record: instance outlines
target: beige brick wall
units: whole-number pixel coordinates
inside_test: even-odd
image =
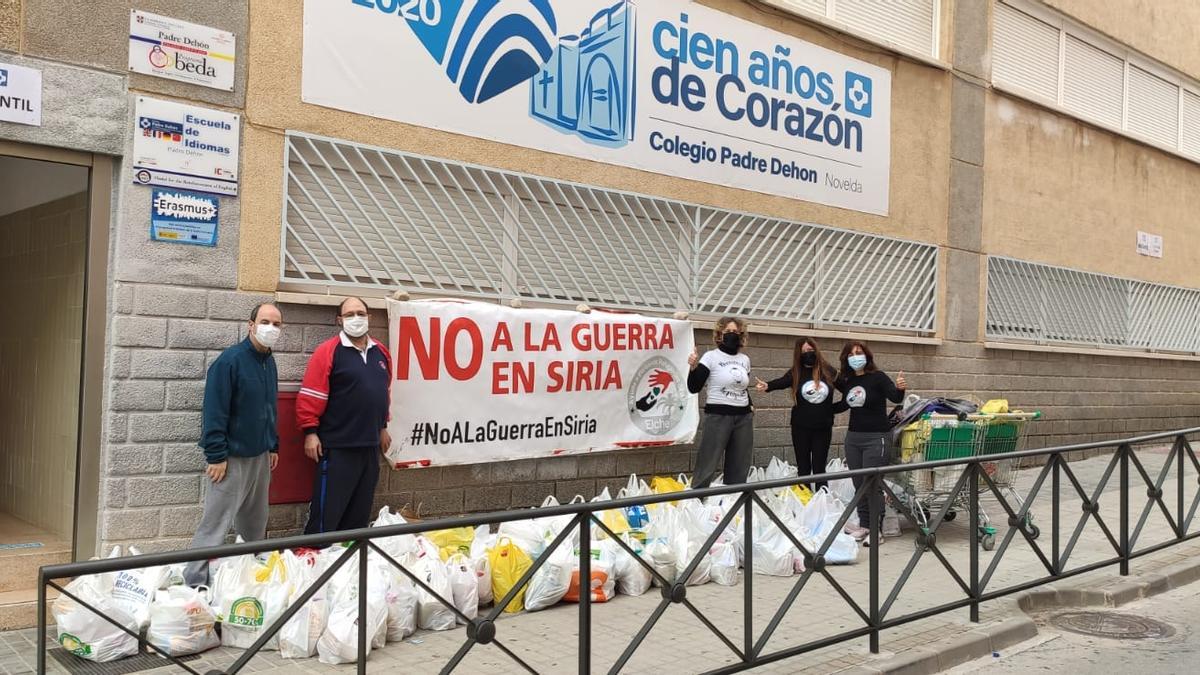
[[[67,538],[72,533],[81,345],[84,240],[88,205],[86,192],[0,217],[0,289],[5,297],[8,320],[0,323],[0,510]]]

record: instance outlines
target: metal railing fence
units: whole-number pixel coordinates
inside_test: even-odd
[[[1200,536],[1192,526],[1200,501],[1195,485],[1200,463],[1188,437],[1200,435],[1199,427],[1126,439],[876,468],[612,500],[503,512],[157,554],[46,566],[39,571],[38,672],[46,672],[47,592],[51,587],[139,640],[143,648],[159,651],[144,639],[68,592],[57,580],[162,565],[304,547],[321,547],[349,542],[347,550],[292,603],[224,673],[238,673],[343,565],[357,559],[359,589],[366,588],[370,552],[377,554],[466,623],[463,645],[440,670],[451,673],[475,646],[493,644],[528,672],[539,672],[501,639],[503,632],[496,619],[560,545],[577,532],[579,579],[591,579],[590,543],[594,527],[610,537],[661,585],[661,601],[607,672],[620,673],[670,606],[679,605],[696,617],[733,654],[735,662],[708,672],[737,672],[865,636],[872,652],[878,652],[881,631],[966,607],[972,622],[979,622],[980,603],[1115,564],[1127,576],[1131,560]],[[508,593],[485,614],[471,620],[399,561],[381,550],[376,540],[456,527],[486,525],[554,516],[570,517],[569,522]],[[824,557],[865,496],[883,490],[903,511],[909,508],[885,479],[895,473],[961,466],[951,499],[928,518],[910,560],[890,590],[884,588],[880,567],[878,528],[868,537],[869,599],[864,607],[833,577]],[[668,580],[606,525],[599,514],[612,509],[732,495],[734,503],[676,580]],[[743,630],[739,640],[724,633],[688,599],[687,582],[726,528],[739,514],[743,520]],[[759,493],[805,483],[856,477],[864,479],[821,546],[808,547]],[[804,556],[805,568],[767,625],[757,634],[754,618],[754,517],[766,516]],[[765,647],[807,583],[817,574],[828,581],[862,624],[831,636],[772,651]],[[1009,528],[986,565],[979,550],[979,527],[970,526],[968,570],[956,570],[939,544],[938,534],[957,495],[967,489],[967,523],[979,523],[981,493],[992,496],[1004,512]],[[896,600],[924,555],[932,554],[951,576],[963,597],[933,607],[897,614]],[[1014,506],[982,465],[1007,460],[1045,460],[1041,465],[1026,469],[1037,474],[1025,500]],[[995,572],[1018,534],[1032,548],[1046,574],[1000,587],[995,582]],[[1086,490],[1069,463],[1069,453],[1110,451],[1107,467],[1094,490]],[[1090,520],[1097,524],[1114,554],[1103,559],[1070,566],[1080,537]],[[592,672],[591,593],[580,592],[578,610],[578,673]],[[1030,509],[1048,481],[1051,509],[1049,550],[1043,550],[1031,526]],[[1171,448],[1157,477],[1152,476],[1137,454],[1137,447],[1171,441]],[[1138,548],[1145,526],[1156,507],[1170,525],[1170,538]],[[367,671],[367,593],[358,593],[358,673]],[[1099,505],[1115,473],[1117,477],[1118,523],[1106,522]],[[1063,495],[1081,498],[1082,514],[1072,530],[1060,508]],[[873,523],[881,517],[882,500],[868,499]],[[1135,495],[1147,498],[1139,516],[1130,511]],[[1163,485],[1175,479],[1175,499],[1169,501]],[[196,673],[188,664],[168,656],[182,670]]]

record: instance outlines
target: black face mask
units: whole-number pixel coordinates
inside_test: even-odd
[[[728,332],[723,334],[722,340],[719,348],[724,352],[731,354],[736,354],[739,350],[741,346],[741,334],[733,332]]]
[[[813,352],[804,352],[801,357],[801,363],[805,368],[810,368],[816,365],[817,361],[816,354]]]

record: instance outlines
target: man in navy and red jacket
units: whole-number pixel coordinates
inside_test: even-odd
[[[318,464],[308,522],[304,532],[308,534],[361,528],[369,525],[380,466],[380,452],[386,452],[392,442],[386,427],[389,419],[392,362],[384,346],[368,335],[368,308],[360,298],[348,298],[341,303],[336,321],[342,329],[338,335],[319,345],[311,356],[296,403],[298,427],[305,433],[305,454]]]

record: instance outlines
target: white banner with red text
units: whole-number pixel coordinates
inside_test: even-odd
[[[396,468],[459,464],[593,452],[629,447],[661,446],[692,442],[698,423],[697,398],[686,390],[687,357],[695,345],[690,322],[631,314],[514,308],[486,303],[444,300],[401,302],[388,300],[389,345],[393,360],[390,432],[394,441],[387,457]]]

